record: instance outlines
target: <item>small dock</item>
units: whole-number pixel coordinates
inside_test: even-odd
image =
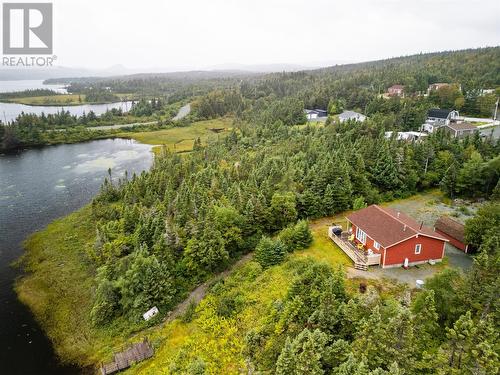
[[[140,362],[153,356],[154,352],[148,340],[145,339],[144,341],[131,345],[130,347],[121,352],[114,354],[114,361],[101,365],[100,372],[101,375],[105,375],[114,374],[118,372],[128,368],[135,363]]]
[[[340,236],[338,236],[332,232],[331,228],[329,228],[328,235],[333,242],[354,262],[354,268],[357,269],[367,271],[370,265],[380,265],[380,254],[375,254],[367,255],[362,251],[358,249],[348,240],[349,234],[348,232],[342,232]]]

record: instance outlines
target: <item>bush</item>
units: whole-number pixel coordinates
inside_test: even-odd
[[[281,240],[274,240],[268,237],[263,236],[259,242],[256,248],[255,253],[255,258],[260,265],[264,268],[270,267],[270,266],[282,263],[284,261],[286,254],[286,248]]]
[[[279,239],[283,242],[288,252],[292,252],[296,250],[306,249],[312,243],[313,237],[308,224],[306,220],[302,220],[293,226],[290,226],[281,231],[279,235]]]

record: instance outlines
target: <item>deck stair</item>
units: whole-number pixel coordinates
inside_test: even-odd
[[[369,265],[376,265],[380,264],[380,254],[375,254],[368,256],[362,251],[357,248],[348,240],[349,234],[348,232],[342,232],[340,236],[334,234],[330,228],[327,234],[333,242],[339,246],[342,251],[354,262],[354,268],[360,270],[367,271]]]

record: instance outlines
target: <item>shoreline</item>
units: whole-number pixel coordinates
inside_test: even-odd
[[[39,104],[29,104],[13,100],[4,99],[0,99],[0,103],[17,104],[32,107],[71,107],[89,105],[98,105],[113,104],[126,102],[131,101],[135,101],[133,100],[123,100],[108,102],[110,101],[98,102],[92,102],[70,103],[61,103]]]

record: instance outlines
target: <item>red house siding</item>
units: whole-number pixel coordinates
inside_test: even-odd
[[[408,258],[410,264],[412,263],[425,262],[429,260],[439,260],[443,258],[445,241],[444,241],[421,235],[414,237],[391,247],[387,248],[385,262],[381,264],[384,266],[403,265],[406,258]],[[417,244],[421,244],[421,249],[420,254],[415,254],[415,247]]]
[[[444,255],[444,248],[445,242],[441,240],[421,235],[411,238],[400,243],[389,247],[385,250],[381,245],[379,250],[375,249],[374,244],[374,240],[367,235],[365,247],[373,250],[373,252],[381,254],[380,266],[384,267],[397,266],[403,265],[407,257],[410,264],[414,263],[425,262],[429,260],[441,260]],[[357,227],[352,223],[352,232],[355,237],[355,242],[359,242],[356,238],[356,233]],[[415,247],[417,244],[421,244],[421,249],[420,254],[415,254]]]
[[[436,229],[436,232],[448,239],[453,246],[465,252],[466,254],[468,251],[468,245],[467,245],[448,235],[447,234]]]

